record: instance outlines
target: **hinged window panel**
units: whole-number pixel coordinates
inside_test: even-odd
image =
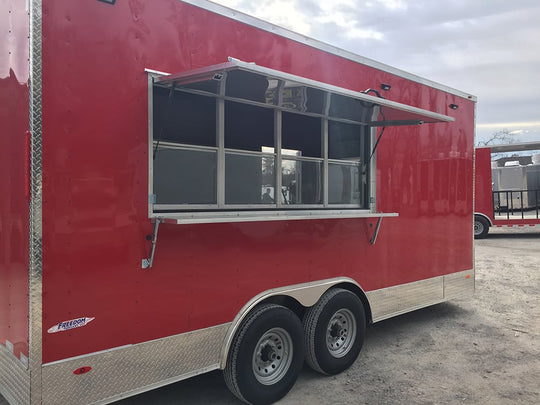
[[[218,218],[281,219],[344,216],[349,211],[353,217],[376,213],[373,205],[375,176],[373,151],[376,127],[454,121],[451,117],[282,72],[235,60],[227,63],[175,74],[149,78],[150,140],[151,153],[149,194],[156,196],[150,206],[150,216],[177,216],[184,219],[219,222]]]

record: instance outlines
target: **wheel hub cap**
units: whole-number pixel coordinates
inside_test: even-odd
[[[293,351],[292,340],[288,332],[281,328],[273,328],[264,333],[257,343],[253,355],[252,366],[255,378],[261,383],[265,385],[271,385],[281,380],[288,371],[292,361],[292,355]]]
[[[328,324],[326,336],[326,340],[327,348],[332,356],[338,358],[345,356],[350,350],[356,339],[356,332],[357,328],[356,323],[356,319],[350,310],[343,308],[334,313]]]

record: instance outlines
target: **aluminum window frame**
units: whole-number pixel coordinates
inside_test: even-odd
[[[386,108],[412,114],[415,119],[389,122],[388,125],[408,125],[426,122],[453,122],[451,117],[384,99],[251,64],[236,60],[226,63],[171,75],[148,70],[149,134],[149,218],[164,217],[191,222],[227,222],[241,218],[252,220],[274,218],[282,219],[310,217],[345,216],[387,216],[376,212],[375,194],[376,190],[376,153],[370,158],[370,154],[377,136],[377,127],[385,125],[384,121],[376,121],[382,108]],[[216,147],[212,147],[174,143],[175,147],[186,150],[217,151],[216,204],[157,204],[153,188],[153,149],[156,143],[153,132],[153,91],[156,86],[170,88],[176,91],[211,97],[216,100]],[[274,204],[227,204],[225,197],[225,158],[230,153],[249,156],[274,157]],[[225,102],[242,103],[262,108],[272,109],[274,113],[274,153],[225,148]],[[281,200],[283,160],[322,162],[322,204],[285,204]],[[321,125],[322,158],[282,154],[282,112],[320,118]],[[225,95],[228,72],[236,69],[256,73],[268,79],[278,80],[278,97],[273,100],[273,104]],[[356,204],[329,203],[329,168],[331,164],[359,166],[360,203]],[[365,141],[360,141],[359,159],[329,159],[329,123],[333,121],[366,128],[360,135]],[[286,83],[298,83],[299,87],[313,88],[324,92],[323,108],[321,114],[287,107],[283,105],[283,91]],[[363,122],[329,115],[333,94],[366,102],[367,114],[362,114]],[[220,81],[217,92],[181,87],[183,85],[212,79]],[[288,210],[297,214],[287,214]],[[420,121],[419,116],[426,119]]]
[[[154,202],[151,216],[155,216],[156,211],[191,210],[199,210],[270,209],[282,208],[289,210],[308,208],[319,209],[349,208],[362,209],[369,209],[368,203],[352,204],[342,204],[330,203],[328,197],[328,170],[329,164],[341,164],[361,167],[362,160],[369,157],[367,151],[358,151],[365,154],[356,160],[328,158],[328,123],[332,121],[350,124],[360,127],[368,125],[355,121],[318,114],[301,112],[276,105],[265,104],[191,89],[175,89],[175,91],[201,95],[217,99],[217,147],[169,142],[171,141],[159,141],[159,146],[183,150],[191,150],[209,152],[214,150],[217,154],[218,167],[217,182],[217,204],[159,204]],[[284,204],[279,197],[274,204],[235,204],[227,203],[225,197],[225,162],[226,156],[231,154],[249,156],[274,157],[274,190],[280,190],[282,179],[281,173],[283,161],[290,160],[322,163],[322,178],[321,185],[323,202],[319,204]],[[226,101],[236,102],[274,110],[274,153],[228,148],[224,147],[224,126],[220,117],[222,113],[220,105]],[[281,146],[282,140],[282,120],[281,115],[283,111],[293,114],[304,115],[321,119],[322,127],[320,140],[323,144],[322,158],[283,154]],[[153,147],[150,160],[152,179],[152,184],[148,195],[155,195],[153,188],[153,154],[158,142],[153,137],[149,140]],[[360,185],[364,190],[363,195],[368,192],[369,185]],[[220,198],[220,189],[223,189],[223,198]]]

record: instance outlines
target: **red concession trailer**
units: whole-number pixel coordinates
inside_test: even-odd
[[[270,403],[287,394],[304,363],[325,374],[338,373],[353,364],[361,348],[366,325],[474,291],[473,238],[473,170],[475,97],[314,40],[203,0],[104,1],[1,0],[0,113],[0,392],[12,404],[58,404],[107,403],[215,369],[223,369],[228,386],[238,398],[250,403]]]
[[[540,142],[526,142],[482,147],[475,148],[475,192],[474,237],[478,239],[487,236],[490,227],[519,227],[540,225],[540,153]],[[493,167],[491,155],[510,152],[528,152],[533,154],[532,164],[524,166],[519,165],[503,167]]]

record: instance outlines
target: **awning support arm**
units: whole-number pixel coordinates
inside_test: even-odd
[[[370,242],[372,246],[373,245],[374,245],[376,241],[379,231],[382,220],[383,217],[379,217],[379,218],[376,225],[373,235]]]
[[[153,234],[147,236],[152,238],[151,241],[151,248],[149,258],[143,259],[142,262],[142,267],[143,269],[147,269],[152,267],[154,258],[157,240],[159,225],[162,221],[162,219],[158,217],[159,218],[155,218],[154,225]]]

